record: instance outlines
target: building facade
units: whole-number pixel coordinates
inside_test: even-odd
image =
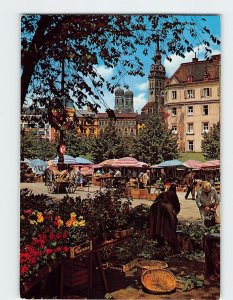
[[[192,62],[181,64],[165,86],[165,100],[164,107],[166,112],[168,127],[178,136],[179,152],[186,152],[190,151],[197,152],[201,152],[201,142],[203,138],[202,134],[209,131],[210,127],[220,120],[220,55],[214,55],[211,60],[198,61],[198,58],[193,58]]]
[[[45,110],[45,109],[40,108],[35,114],[35,112],[28,109],[25,109],[24,113],[21,115],[20,126],[21,132],[27,133],[28,132],[32,132],[34,133],[40,138],[52,140],[52,129],[50,124],[48,123],[45,124],[44,122],[40,121],[37,122],[36,119],[40,119]]]
[[[133,136],[137,135],[137,114],[135,113],[115,113],[116,119],[116,121],[114,121],[116,128],[120,133],[128,135],[133,135]],[[106,126],[107,126],[109,122],[109,118],[107,114],[108,113],[98,113],[97,115],[99,126],[99,131],[104,130]]]

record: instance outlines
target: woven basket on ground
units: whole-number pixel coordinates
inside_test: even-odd
[[[141,260],[141,261],[137,263],[137,273],[140,278],[142,274],[142,273],[147,270],[153,270],[160,269],[164,269],[168,267],[167,263],[163,262],[165,261],[155,260]]]
[[[163,269],[159,269],[155,270],[148,270],[142,273],[141,280],[142,283],[145,288],[149,291],[153,293],[168,293],[173,291],[176,287],[176,279],[175,275],[171,272],[167,270]]]

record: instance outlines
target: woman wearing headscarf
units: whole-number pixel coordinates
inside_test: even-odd
[[[206,181],[204,181],[201,186],[201,187],[197,193],[196,200],[197,205],[199,209],[202,220],[205,222],[206,219],[212,215],[213,215],[213,219],[214,218],[216,214],[216,210],[218,206],[220,201],[219,197],[215,188],[211,186],[210,182]]]
[[[166,241],[171,245],[172,249],[176,251],[178,247],[178,240],[176,230],[177,224],[178,222],[177,215],[180,211],[180,205],[179,200],[176,193],[176,185],[172,183],[168,191],[160,194],[159,195],[151,206],[150,211],[150,233],[152,238],[157,240],[160,246]]]

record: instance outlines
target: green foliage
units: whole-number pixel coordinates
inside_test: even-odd
[[[92,159],[92,157],[91,153],[94,141],[94,137],[78,136],[77,131],[76,129],[75,129],[71,131],[67,131],[64,138],[64,141],[67,147],[67,153],[72,156],[75,157],[81,156],[86,158],[88,159]]]
[[[115,246],[110,249],[103,250],[103,259],[108,260],[106,261],[111,261],[111,259],[116,258],[119,263],[127,262],[131,260],[136,258],[162,260],[170,253],[170,248],[166,245],[162,247],[158,247],[157,241],[151,240],[145,233],[141,232],[136,232],[132,237],[123,243],[119,246]]]
[[[32,130],[21,135],[21,157],[24,156],[24,158],[32,159],[33,158],[38,158],[44,160],[48,160],[54,158],[56,154],[56,148],[55,144],[51,143],[48,139],[44,138],[40,138],[37,134],[37,132]]]
[[[125,141],[124,136],[118,132],[112,120],[110,120],[110,121],[106,126],[104,130],[100,131],[100,132],[99,136],[95,138],[92,147],[91,153],[94,160],[97,163],[107,159],[110,159],[123,157],[128,155],[128,147],[126,142]]]
[[[145,125],[140,131],[137,139],[134,145],[134,157],[141,161],[151,164],[155,164],[167,160],[171,160],[179,157],[177,143],[177,139],[167,127],[165,122],[159,113],[155,113],[149,117]]]
[[[204,133],[203,135],[203,139],[201,145],[204,156],[206,160],[215,160],[215,159],[219,160],[220,158],[220,122],[216,123],[218,124],[213,124],[208,133]]]

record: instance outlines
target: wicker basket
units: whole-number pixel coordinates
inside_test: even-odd
[[[141,261],[137,263],[137,273],[140,278],[142,274],[142,273],[148,270],[151,270],[164,269],[168,267],[167,263],[163,262],[165,261],[155,260],[141,260]]]
[[[155,270],[148,270],[143,273],[141,277],[141,281],[144,287],[149,291],[153,293],[168,293],[173,291],[176,287],[176,279],[175,275],[171,272],[167,270],[162,269],[160,269]]]

